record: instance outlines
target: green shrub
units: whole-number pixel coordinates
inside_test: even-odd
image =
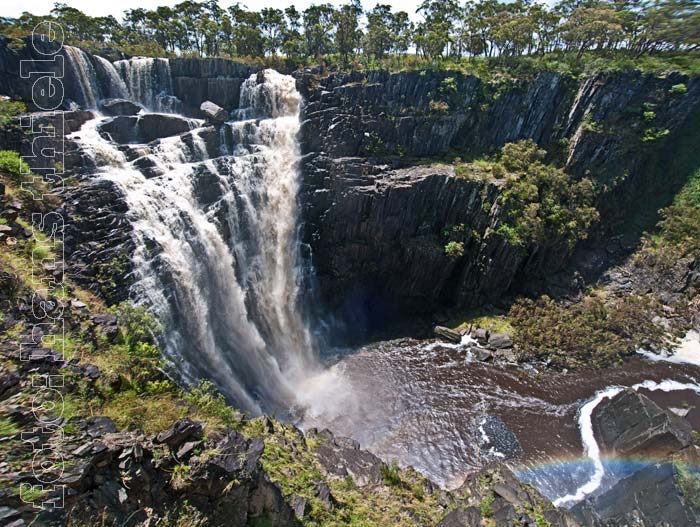
[[[449,105],[447,102],[440,100],[431,100],[429,103],[429,108],[432,113],[437,114],[446,114],[449,110]]]
[[[539,148],[537,144],[531,140],[522,140],[517,142],[505,144],[501,150],[500,161],[506,169],[515,172],[523,172],[529,169],[533,164],[543,161],[547,153],[545,150]]]
[[[675,461],[674,463],[678,476],[679,485],[683,493],[684,498],[694,507],[700,509],[700,473],[696,471],[691,471],[687,464],[680,461]]]
[[[653,297],[629,295],[607,302],[596,294],[590,294],[574,304],[561,305],[545,295],[536,300],[520,299],[512,305],[508,317],[515,330],[515,341],[520,349],[521,359],[549,360],[554,366],[572,368],[589,366],[602,367],[619,363],[623,357],[635,352],[638,347],[660,342],[664,332],[652,322],[659,304]]]
[[[11,181],[18,184],[27,179],[27,175],[29,174],[29,166],[20,156],[16,151],[8,150],[0,150],[0,174],[4,174],[8,176]]]
[[[653,142],[658,140],[670,134],[670,130],[666,129],[656,128],[658,127],[653,127],[645,130],[642,136],[642,142]]]
[[[562,245],[570,251],[577,241],[587,237],[589,227],[598,219],[598,211],[593,207],[594,189],[592,182],[588,179],[575,180],[559,168],[542,163],[547,153],[530,140],[505,145],[502,150],[501,163],[516,175],[508,180],[499,198],[504,212],[502,223],[496,230],[513,245],[520,246],[535,244],[547,247]]]
[[[142,306],[135,306],[128,302],[123,302],[109,309],[116,315],[121,331],[121,339],[128,347],[130,352],[132,353],[149,355],[154,349],[145,345],[149,344],[153,345],[156,337],[161,330],[160,325],[155,316]]]
[[[494,512],[492,506],[495,500],[495,495],[491,494],[482,499],[481,505],[480,507],[482,516],[485,518],[491,518]]]
[[[0,130],[5,129],[5,128],[17,123],[17,117],[22,113],[26,111],[26,107],[23,102],[9,100],[11,99],[0,97]]]
[[[464,242],[451,241],[446,244],[444,248],[444,252],[447,257],[451,259],[458,259],[464,255]]]
[[[680,83],[672,86],[669,90],[670,94],[681,95],[685,95],[687,92],[687,87],[684,83]]]
[[[400,474],[400,469],[396,462],[394,462],[390,465],[382,464],[380,470],[382,480],[385,485],[394,487],[403,485]]]
[[[208,380],[202,380],[197,385],[192,387],[185,393],[184,398],[188,403],[197,407],[204,414],[217,418],[224,424],[228,426],[234,426],[240,422],[240,414],[233,409],[226,401],[223,395],[217,391],[212,382]]]
[[[16,424],[12,420],[5,418],[0,417],[0,437],[10,437],[17,434],[21,431]]]

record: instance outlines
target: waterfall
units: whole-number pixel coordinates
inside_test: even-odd
[[[293,78],[268,70],[249,79],[242,86],[241,100],[249,105],[240,115],[257,117],[226,123],[230,155],[209,160],[202,129],[193,130],[191,141],[176,136],[161,140],[151,156],[165,174],[149,180],[128,161],[123,153],[97,133],[97,120],[87,123],[74,137],[95,160],[102,176],[118,183],[128,201],[137,249],[133,257],[137,277],[136,296],[152,309],[163,322],[165,354],[187,381],[210,377],[242,408],[251,412],[288,408],[295,403],[295,389],[313,372],[316,361],[313,338],[300,310],[303,267],[298,252],[298,216],[300,100]],[[142,86],[131,76],[129,87]]]
[[[65,54],[71,69],[75,75],[80,91],[82,99],[80,102],[84,108],[96,108],[97,102],[101,97],[100,91],[97,82],[97,75],[94,67],[86,53],[80,49],[72,46],[64,46]]]
[[[173,88],[169,61],[167,59],[157,58],[135,57],[128,60],[115,61],[114,65],[124,81],[132,99],[139,102],[151,111],[177,113],[180,108],[180,102],[173,94]]]

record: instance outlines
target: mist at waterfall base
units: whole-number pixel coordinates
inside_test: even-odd
[[[209,378],[239,407],[251,413],[272,412],[304,427],[329,427],[336,433],[353,437],[385,460],[411,465],[445,487],[457,487],[468,473],[494,461],[508,461],[518,474],[552,499],[565,506],[606,488],[644,460],[609,460],[595,450],[594,439],[581,410],[613,387],[672,382],[677,397],[700,408],[700,396],[687,386],[697,386],[700,368],[638,358],[622,368],[594,374],[529,373],[472,361],[468,342],[453,344],[406,339],[377,343],[354,350],[321,350],[307,309],[312,270],[299,241],[300,148],[298,143],[301,101],[293,78],[268,70],[243,82],[240,109],[220,129],[217,153],[206,144],[207,127],[203,121],[190,120],[191,132],[150,143],[148,154],[161,175],[147,178],[128,158],[124,150],[99,130],[105,118],[99,114],[72,137],[95,162],[98,177],[112,181],[121,189],[128,205],[137,250],[132,256],[137,281],[131,296],[154,312],[163,325],[163,346],[172,371],[188,384]],[[113,64],[100,60],[94,63],[78,48],[65,48],[80,89],[78,104],[94,109],[101,98],[125,96],[139,102],[148,111],[177,112],[182,104],[173,94],[168,60],[135,58]]]

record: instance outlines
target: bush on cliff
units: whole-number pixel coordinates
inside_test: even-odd
[[[540,149],[533,141],[527,140],[505,145],[502,150],[500,161],[511,174],[499,199],[504,212],[503,221],[497,232],[503,236],[513,245],[521,246],[534,245],[549,247],[563,246],[570,251],[577,241],[587,237],[589,227],[599,218],[598,211],[593,207],[594,191],[592,182],[588,179],[576,180],[557,167],[544,163],[545,151]]]
[[[17,117],[22,113],[26,111],[26,107],[25,104],[19,101],[14,101],[4,97],[0,97],[0,130],[6,129],[13,126],[18,126]]]

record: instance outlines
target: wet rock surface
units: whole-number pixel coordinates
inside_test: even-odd
[[[137,115],[142,110],[141,106],[134,102],[126,99],[108,99],[101,101],[100,108],[105,115],[114,116],[130,116]]]
[[[620,527],[628,525],[651,526],[667,525],[672,526],[694,526],[700,524],[700,510],[689,502],[697,497],[686,495],[680,485],[678,471],[671,462],[654,464],[620,481],[611,489],[603,495],[576,505],[572,510],[585,524],[597,527]]]
[[[614,455],[652,457],[663,458],[690,445],[692,428],[688,422],[668,411],[662,409],[647,397],[633,390],[626,390],[597,409],[593,422],[601,446]]]

